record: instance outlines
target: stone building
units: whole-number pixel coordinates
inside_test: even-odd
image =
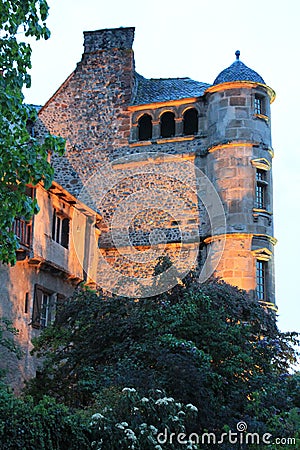
[[[19,239],[19,248],[17,252],[17,262],[15,266],[0,265],[0,278],[1,282],[0,299],[1,317],[12,319],[14,325],[19,331],[17,337],[23,352],[23,358],[18,360],[1,349],[1,356],[0,367],[8,371],[7,377],[17,389],[25,378],[26,380],[36,372],[36,360],[30,356],[31,340],[54,319],[56,303],[71,295],[77,285],[83,281],[89,282],[84,268],[89,265],[91,274],[96,265],[96,261],[91,234],[97,239],[99,233],[96,224],[98,216],[89,208],[76,199],[57,183],[53,182],[51,187],[47,192],[41,184],[29,190],[28,194],[36,197],[40,210],[38,214],[29,222],[19,219],[14,222],[14,230]],[[76,250],[70,236],[73,232],[77,234],[77,243]]]
[[[21,237],[20,261],[11,269],[3,268],[0,276],[4,289],[1,293],[2,312],[14,318],[23,346],[29,350],[31,337],[50,320],[57,298],[69,295],[76,284],[83,282],[125,295],[148,295],[169,288],[172,277],[154,279],[153,271],[159,257],[167,254],[182,277],[194,266],[199,268],[201,282],[212,274],[247,291],[267,308],[275,309],[273,248],[276,241],[273,236],[272,195],[272,156],[270,105],[276,96],[260,75],[240,61],[238,50],[234,62],[219,74],[212,84],[195,81],[189,78],[147,79],[135,72],[133,49],[134,27],[84,32],[84,52],[75,69],[39,112],[35,132],[42,136],[48,132],[66,137],[66,153],[62,158],[52,154],[52,163],[55,169],[55,182],[48,193],[39,185],[35,191],[42,211],[33,219],[33,232],[24,244]],[[23,369],[25,378],[34,372],[34,364],[29,358]],[[24,230],[32,224],[23,224]]]

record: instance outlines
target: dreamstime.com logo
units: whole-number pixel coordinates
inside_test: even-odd
[[[258,433],[247,431],[247,422],[241,421],[237,423],[235,432],[230,430],[219,435],[211,432],[206,432],[202,434],[192,433],[188,435],[181,433],[177,434],[173,433],[169,433],[165,428],[164,432],[158,433],[156,438],[159,445],[170,444],[179,444],[184,445],[188,444],[195,445],[204,444],[213,445],[221,444],[244,445],[270,445],[272,444],[294,446],[295,449],[296,442],[296,438],[281,438],[277,437],[275,438],[269,433],[265,433],[261,435]]]
[[[163,293],[177,284],[197,264],[200,239],[199,229],[203,226],[208,227],[206,233],[212,236],[224,235],[226,231],[225,213],[219,196],[210,180],[194,163],[181,157],[159,153],[140,153],[108,162],[98,170],[84,185],[78,197],[80,201],[99,213],[102,218],[99,250],[95,258],[87,264],[84,260],[82,239],[76,237],[81,227],[79,216],[74,215],[72,223],[73,229],[73,242],[78,258],[89,278],[105,290],[118,295],[125,296],[149,297]],[[224,239],[214,239],[209,246],[207,256],[199,276],[199,282],[202,283],[212,275],[221,258],[225,243]],[[169,252],[172,265],[161,273],[154,275],[155,263]],[[95,236],[95,246],[98,246],[98,236]]]

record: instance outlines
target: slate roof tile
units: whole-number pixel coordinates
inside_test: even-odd
[[[250,81],[265,84],[265,82],[261,76],[256,72],[247,66],[242,62],[240,60],[236,60],[233,64],[225,69],[218,75],[213,84],[215,85],[220,84],[227,82],[240,81]]]
[[[198,82],[187,77],[185,78],[151,79],[147,79],[136,73],[136,88],[134,97],[132,103],[134,105],[149,104],[158,102],[162,102],[194,97],[199,97],[203,95],[205,91],[210,85],[206,83]]]

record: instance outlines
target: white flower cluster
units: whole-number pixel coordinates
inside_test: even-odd
[[[97,424],[98,421],[106,418],[101,414],[100,413],[96,413],[92,415],[90,424],[91,426]]]
[[[135,447],[135,443],[138,440],[136,435],[134,431],[127,426],[129,426],[127,422],[123,422],[115,424],[115,427],[121,430],[123,430],[125,435],[127,439],[131,441],[130,449],[131,448],[133,450],[137,447]]]
[[[112,409],[107,407],[102,411],[105,415],[96,412],[91,418],[91,426],[97,425],[101,435],[107,429],[113,431],[115,428],[116,437],[120,445],[123,444],[130,450],[137,450],[141,444],[141,440],[148,443],[155,450],[163,450],[159,437],[162,433],[153,425],[146,422],[141,423],[136,427],[131,428],[131,420],[116,423],[110,421],[110,415],[106,416],[105,412]],[[179,424],[184,427],[183,422],[191,412],[195,413],[199,410],[191,403],[185,405],[177,401],[172,397],[163,396],[163,391],[156,390],[161,398],[155,399],[148,397],[137,398],[139,408],[131,404],[131,413],[136,416],[138,410],[142,415],[146,412],[150,410],[159,416],[159,411],[163,412],[165,408],[159,409],[164,406],[169,412],[168,416],[169,424],[168,426],[172,428],[172,422],[176,430]],[[93,442],[92,447],[98,450],[104,449],[103,435],[101,438]],[[196,448],[191,441],[185,441],[185,450],[193,450]],[[127,394],[136,393],[135,388],[126,387],[121,391]],[[150,421],[150,417],[146,414],[147,419],[143,419]],[[131,399],[129,394],[128,399]]]
[[[127,426],[128,428],[128,423],[126,422],[123,422],[115,424],[115,427],[119,429],[124,430]]]
[[[134,431],[128,428],[126,430],[125,428],[125,433],[127,438],[133,441],[137,441],[136,435],[135,435]]]
[[[174,398],[170,397],[165,397],[160,399],[159,399],[154,403],[157,405],[167,405],[172,402],[174,402]]]
[[[186,407],[187,409],[188,407],[191,411],[198,412],[198,408],[195,406],[191,404],[187,404]]]
[[[91,418],[93,420],[97,420],[106,418],[101,414],[99,413],[95,413]]]
[[[136,392],[136,389],[132,388],[130,388],[126,387],[122,389],[122,392]]]

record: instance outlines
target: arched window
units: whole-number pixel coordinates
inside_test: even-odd
[[[138,138],[140,141],[152,139],[152,119],[150,115],[146,114],[145,114],[139,119],[138,124]]]
[[[197,133],[198,131],[198,113],[196,109],[192,108],[193,109],[189,109],[184,113],[183,118],[183,134],[186,135],[192,135]]]
[[[175,134],[175,117],[174,113],[170,112],[165,112],[161,117],[160,121],[161,129],[161,137],[165,138],[174,136]]]

